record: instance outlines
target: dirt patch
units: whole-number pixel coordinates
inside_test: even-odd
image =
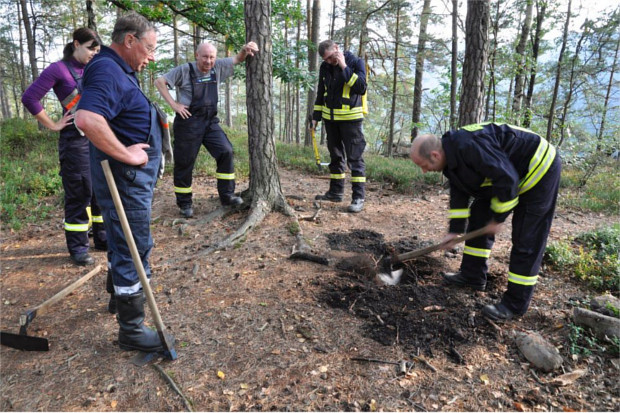
[[[448,194],[435,188],[408,196],[393,193],[390,189],[370,182],[364,211],[358,215],[345,213],[346,205],[326,203],[315,221],[300,221],[304,236],[314,251],[329,257],[339,251],[361,256],[367,271],[340,258],[328,266],[288,259],[295,240],[289,229],[290,218],[274,213],[233,248],[202,257],[198,254],[238,227],[248,212],[228,215],[207,225],[197,225],[179,218],[169,175],[158,184],[153,207],[153,288],[163,320],[177,340],[178,361],[156,361],[174,380],[197,411],[302,411],[441,410],[452,411],[541,410],[619,410],[618,360],[600,352],[587,356],[571,357],[568,338],[572,307],[588,300],[592,292],[571,280],[571,274],[559,274],[543,269],[530,312],[521,320],[496,329],[480,317],[480,307],[499,298],[505,287],[510,243],[510,224],[497,238],[490,261],[490,277],[485,293],[447,288],[438,272],[458,270],[460,253],[435,252],[407,263],[401,283],[392,287],[376,285],[369,268],[390,252],[401,253],[437,243],[446,227]],[[118,326],[113,315],[106,313],[105,271],[33,322],[28,334],[49,338],[51,349],[48,353],[22,352],[4,347],[0,348],[0,410],[5,411],[183,411],[183,403],[155,369],[130,365],[134,352],[120,351],[116,343]],[[15,233],[2,232],[0,294],[1,330],[17,332],[20,313],[39,304],[88,271],[71,265],[65,250],[60,210],[48,220]],[[511,338],[511,330],[536,330],[561,350],[564,371],[587,368],[588,374],[573,385],[559,388],[548,383],[562,371],[547,374],[532,372]],[[281,183],[291,205],[301,215],[313,215],[313,196],[326,186],[326,180],[292,171],[281,171]],[[550,239],[561,239],[619,218],[559,210]],[[218,207],[214,179],[196,177],[196,221]],[[413,362],[408,375],[398,374],[398,360]],[[105,264],[105,252],[94,252],[98,264]],[[354,357],[382,360],[389,363],[354,361]],[[414,360],[425,359],[436,371]]]

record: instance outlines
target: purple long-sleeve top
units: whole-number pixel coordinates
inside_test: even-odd
[[[60,101],[67,97],[77,86],[76,82],[67,68],[64,62],[59,61],[53,63],[46,68],[41,74],[27,89],[22,96],[22,103],[32,115],[37,115],[44,109],[40,102],[43,97],[52,89]],[[77,75],[81,76],[84,70],[85,65],[70,57],[68,62]]]

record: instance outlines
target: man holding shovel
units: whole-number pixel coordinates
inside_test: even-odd
[[[558,192],[561,168],[561,161],[554,148],[543,138],[531,131],[510,125],[487,122],[465,126],[458,130],[446,132],[441,139],[433,135],[422,135],[413,140],[410,157],[425,173],[429,171],[443,172],[450,182],[450,216],[449,232],[444,239],[447,248],[451,248],[455,238],[467,228],[467,233],[488,225],[489,233],[466,242],[460,272],[443,274],[447,284],[483,291],[486,287],[487,263],[494,240],[494,235],[509,215],[513,212],[512,231],[512,245],[508,277],[508,287],[500,302],[484,306],[482,311],[488,317],[496,321],[504,321],[525,314],[532,298],[553,217]]]
[[[91,142],[91,168],[94,190],[100,203],[108,236],[108,259],[117,301],[117,318],[119,325],[119,344],[122,349],[150,352],[163,351],[164,347],[158,333],[144,326],[144,307],[145,299],[137,270],[121,225],[119,212],[115,206],[103,172],[101,162],[108,160],[146,276],[150,277],[151,273],[148,260],[153,244],[150,229],[151,208],[154,189],[161,161],[162,141],[162,129],[155,109],[140,89],[136,73],[144,69],[154,58],[157,41],[157,33],[153,24],[140,15],[132,12],[118,19],[114,27],[111,47],[104,47],[85,69],[83,80],[83,92],[75,118],[75,125],[85,133]]]

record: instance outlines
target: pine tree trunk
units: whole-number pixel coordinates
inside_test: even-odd
[[[422,88],[426,50],[427,30],[428,22],[431,11],[430,4],[430,0],[424,0],[421,17],[420,18],[420,27],[418,39],[418,46],[416,56],[416,60],[414,86],[414,95],[412,113],[412,120],[413,126],[411,132],[411,140],[413,141],[418,134],[418,125],[421,117],[422,95]]]
[[[489,1],[468,0],[466,23],[466,47],[463,67],[462,90],[459,112],[459,126],[480,122],[483,113],[484,91],[484,78],[488,55],[488,32],[490,8]]]
[[[596,152],[600,152],[602,147],[602,142],[605,131],[606,114],[608,110],[611,93],[613,87],[615,70],[618,62],[618,56],[620,48],[620,37],[616,44],[616,48],[612,65],[611,66],[611,71],[605,99],[603,107],[601,122],[598,135],[597,140]]]
[[[495,65],[498,43],[499,22],[501,17],[500,8],[501,0],[496,0],[496,8],[495,19],[493,25],[493,33],[492,52],[490,53],[489,74],[489,80],[486,98],[484,119],[491,119],[495,122],[496,110],[496,99],[495,90],[496,86],[495,77],[495,71],[496,65]],[[493,99],[493,109],[491,115],[491,99]]]
[[[531,106],[537,71],[537,61],[539,53],[541,37],[542,37],[542,27],[545,17],[547,2],[546,0],[537,0],[536,3],[537,10],[536,25],[536,30],[534,35],[532,51],[532,60],[530,72],[530,78],[523,111],[524,115],[523,125],[527,128],[531,126]]]
[[[553,92],[551,105],[549,111],[546,138],[549,142],[552,142],[552,134],[554,126],[555,112],[555,108],[561,80],[563,58],[566,47],[568,36],[571,13],[571,6],[572,0],[569,0],[568,5],[568,9],[564,29],[563,38],[557,65],[556,76]]]
[[[318,60],[318,56],[317,49],[319,41],[320,23],[320,0],[313,0],[310,34],[310,42],[312,46],[308,48],[308,69],[310,74],[317,74]],[[313,113],[314,104],[316,97],[316,85],[313,85],[308,89],[306,107],[306,118],[310,119]],[[311,137],[308,128],[305,128],[305,146],[309,146],[312,145]]]
[[[231,127],[233,123],[232,116],[232,78],[228,77],[225,82],[225,117],[224,122],[226,126]],[[227,45],[226,50],[226,57],[231,57],[231,50]]]
[[[518,43],[516,49],[516,72],[514,84],[514,92],[512,108],[513,117],[513,121],[516,125],[520,125],[520,115],[523,99],[524,82],[525,74],[527,71],[527,58],[525,50],[529,39],[529,35],[531,24],[533,8],[533,0],[527,0],[527,4],[525,14],[523,25]]]
[[[455,129],[457,125],[457,108],[456,103],[457,99],[458,77],[457,66],[458,68],[458,0],[452,0],[452,36],[451,59],[451,76],[450,99],[450,129]]]
[[[284,208],[285,201],[281,189],[276,157],[275,142],[273,131],[272,84],[272,66],[271,15],[271,2],[267,0],[245,0],[245,12],[246,40],[256,42],[260,52],[247,59],[246,94],[250,166],[250,181],[249,188],[253,208],[258,207],[270,210],[277,206]]]
[[[387,146],[385,153],[387,157],[392,157],[393,153],[394,129],[394,123],[396,108],[396,102],[398,78],[399,49],[400,37],[400,21],[401,3],[397,4],[396,16],[395,39],[395,49],[394,54],[392,96],[390,115],[390,121]]]
[[[26,37],[28,49],[29,62],[30,62],[32,78],[33,81],[38,78],[38,70],[36,58],[36,51],[34,38],[34,34],[32,31],[30,20],[27,9],[27,4],[26,0],[20,0],[20,3],[22,15],[22,20]]]

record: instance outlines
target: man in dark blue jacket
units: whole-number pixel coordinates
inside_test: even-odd
[[[331,160],[329,165],[330,173],[330,188],[325,194],[317,195],[314,199],[335,202],[342,202],[344,192],[345,170],[347,162],[351,172],[352,194],[352,202],[348,208],[349,212],[357,213],[363,209],[365,197],[365,164],[362,156],[366,145],[362,128],[362,122],[364,117],[363,96],[366,92],[366,71],[364,61],[346,50],[343,54],[332,40],[325,40],[319,44],[319,54],[324,60],[320,67],[317,94],[310,128],[315,129],[318,122],[323,119],[327,135],[327,144]]]
[[[483,123],[465,126],[459,130],[447,132],[441,139],[433,135],[421,135],[413,141],[410,158],[425,172],[432,171],[442,172],[450,181],[450,219],[449,232],[444,239],[447,249],[452,246],[451,241],[467,227],[469,233],[490,223],[491,234],[466,241],[460,272],[443,274],[447,284],[467,287],[480,291],[486,288],[487,266],[496,231],[512,212],[512,247],[509,266],[508,287],[500,302],[483,306],[483,313],[495,321],[503,321],[525,314],[531,301],[552,221],[558,192],[561,169],[561,161],[553,146],[534,132],[511,125],[492,123]]]

